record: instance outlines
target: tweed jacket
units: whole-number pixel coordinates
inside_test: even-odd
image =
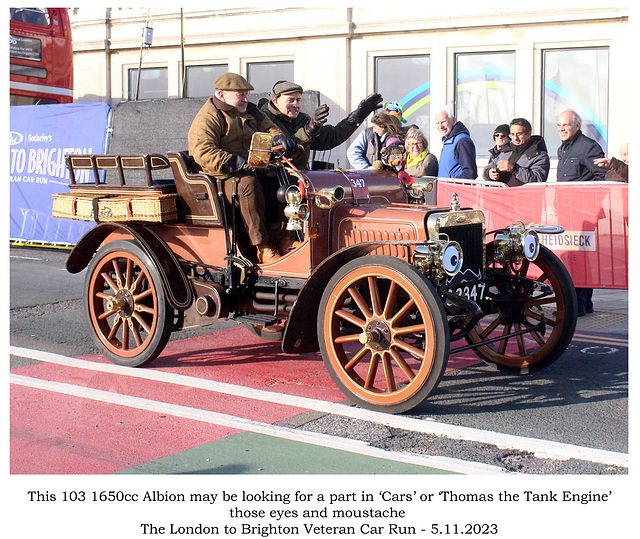
[[[188,143],[189,153],[205,173],[213,175],[220,173],[222,165],[235,153],[247,158],[250,147],[252,135],[256,132],[265,132],[275,135],[284,134],[271,120],[252,103],[248,105],[247,112],[241,113],[234,107],[220,101],[216,97],[212,97],[207,100],[194,119],[188,133]]]

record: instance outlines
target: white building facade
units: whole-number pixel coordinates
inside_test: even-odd
[[[408,123],[420,126],[429,140],[431,151],[439,156],[442,141],[435,129],[432,111],[442,104],[451,104],[457,118],[469,128],[477,149],[479,167],[486,165],[494,127],[521,116],[532,122],[534,134],[543,135],[553,158],[560,143],[556,128],[557,114],[570,107],[582,116],[584,133],[600,142],[607,156],[618,156],[618,147],[630,137],[628,7],[564,7],[560,4],[554,9],[536,9],[537,5],[498,8],[441,6],[411,7],[404,11],[387,8],[241,8],[214,10],[191,8],[77,8],[70,10],[74,43],[75,101],[105,101],[113,105],[124,100],[160,98],[200,97],[213,94],[213,82],[219,74],[230,70],[246,77],[259,92],[268,92],[277,80],[291,80],[320,94],[320,102],[331,106],[330,124],[339,122],[367,95],[378,90],[386,100],[401,102]],[[346,169],[350,167],[345,155],[348,142],[323,157]],[[556,179],[553,169],[548,180]]]

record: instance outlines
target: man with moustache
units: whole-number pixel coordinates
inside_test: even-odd
[[[294,165],[300,169],[307,169],[311,150],[330,150],[345,142],[365,120],[369,114],[382,106],[382,96],[376,93],[372,94],[360,102],[357,108],[344,119],[334,126],[326,124],[329,113],[329,107],[325,104],[318,107],[311,116],[301,111],[303,89],[300,85],[287,81],[279,81],[274,84],[268,101],[262,105],[261,109],[273,122],[277,127],[289,136],[294,136],[304,148],[304,153],[293,161]]]

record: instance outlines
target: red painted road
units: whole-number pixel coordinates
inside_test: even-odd
[[[239,433],[236,429],[129,407],[12,384],[11,389],[11,441],[10,472],[14,474],[109,474]],[[282,353],[279,343],[262,340],[239,327],[182,340],[171,341],[159,358],[145,368],[275,392],[333,402],[346,400],[330,378],[319,353],[295,356]],[[40,363],[15,369],[13,373],[28,377],[70,384],[236,416],[271,424],[302,413],[306,409],[218,393],[174,384],[68,367],[50,363]],[[448,371],[479,362],[472,352],[450,359]],[[94,362],[109,363],[102,355],[83,357]]]

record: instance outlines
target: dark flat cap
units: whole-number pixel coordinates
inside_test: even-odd
[[[226,90],[247,91],[254,90],[254,87],[243,77],[235,73],[227,72],[217,77],[214,84],[216,90]]]
[[[273,100],[280,96],[284,94],[299,93],[303,93],[303,88],[299,85],[292,82],[284,81],[277,81],[273,87],[271,92],[270,99]]]

